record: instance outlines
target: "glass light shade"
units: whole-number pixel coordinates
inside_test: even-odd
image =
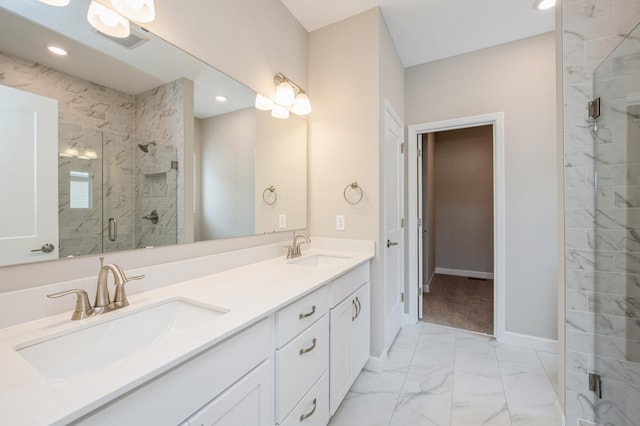
[[[107,35],[118,38],[127,38],[130,34],[130,27],[129,22],[127,19],[99,3],[94,0],[92,0],[88,10],[87,18],[90,24],[99,31]]]
[[[256,96],[255,104],[255,108],[259,110],[268,111],[272,110],[274,105],[272,100],[263,96],[264,95],[258,94]]]
[[[536,0],[533,7],[537,10],[544,10],[552,8],[555,6],[555,0]]]
[[[274,118],[284,119],[288,119],[289,117],[289,110],[283,106],[276,104],[274,104],[272,109],[271,114]]]
[[[276,91],[275,98],[275,102],[281,105],[288,106],[292,105],[295,100],[295,94],[292,86],[288,82],[284,81],[277,86]]]
[[[152,22],[155,18],[155,9],[154,0],[111,0],[111,3],[116,10],[125,17],[133,21],[145,23]]]
[[[66,157],[77,157],[78,155],[78,150],[75,148],[72,147],[65,149],[64,153]]]
[[[87,149],[86,151],[85,149],[84,156],[88,159],[96,159],[98,158],[97,153],[94,149]]]
[[[38,0],[41,2],[52,6],[56,6],[60,7],[67,6],[70,2],[70,0]]]
[[[296,96],[293,108],[293,112],[298,115],[306,115],[310,113],[312,109],[311,106],[310,101],[306,94],[300,93]]]

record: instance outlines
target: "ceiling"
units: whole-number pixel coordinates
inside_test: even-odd
[[[333,0],[280,0],[307,30],[312,31],[342,20],[374,7],[380,7],[400,57],[405,67],[416,65],[489,47],[551,31],[555,28],[553,10],[539,11],[533,9],[533,0]]]

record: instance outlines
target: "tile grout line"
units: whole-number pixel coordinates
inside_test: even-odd
[[[452,380],[451,393],[450,410],[449,425],[451,425],[453,421],[454,394],[455,390],[455,378],[456,364],[457,344],[458,330],[454,330],[454,346],[453,357]]]
[[[539,351],[534,349],[537,358],[541,365],[544,372],[545,372],[545,376],[550,384],[556,395],[557,400],[559,400],[559,384],[554,385],[554,384],[545,366],[545,364],[540,357],[539,352]]]
[[[496,350],[496,344],[491,344],[493,351],[497,364],[500,377],[500,381],[502,386],[502,389],[509,419],[509,423],[511,426],[512,422],[512,419],[511,410],[509,406],[509,402],[507,398],[506,386],[505,385],[503,377],[503,371],[499,362]],[[494,342],[499,343],[495,339]]]
[[[418,334],[418,338],[413,348],[412,354],[409,361],[409,365],[407,366],[407,370],[404,375],[404,378],[400,387],[394,407],[391,418],[390,418],[388,426],[391,426],[392,422],[397,410],[399,401],[402,394],[402,390],[404,389],[404,385],[407,379],[409,372],[418,344],[421,335],[425,324],[420,324],[420,333]]]

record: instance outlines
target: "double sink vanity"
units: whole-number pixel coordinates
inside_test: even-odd
[[[369,358],[369,261],[374,255],[373,242],[361,242],[355,251],[352,246],[328,250],[326,243],[290,260],[279,256],[131,295],[126,308],[76,321],[71,321],[72,299],[67,300],[70,311],[0,329],[0,418],[8,424],[51,424],[286,425],[326,425]],[[224,262],[220,255],[211,255],[207,262]],[[134,293],[136,282],[128,290]]]

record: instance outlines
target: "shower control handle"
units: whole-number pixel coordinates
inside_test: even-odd
[[[159,220],[159,216],[157,210],[154,209],[149,215],[143,216],[143,219],[151,221],[152,224],[157,224]]]
[[[50,253],[54,251],[55,247],[53,244],[49,243],[45,243],[41,248],[36,249],[32,249],[31,252],[33,253],[37,252]]]

